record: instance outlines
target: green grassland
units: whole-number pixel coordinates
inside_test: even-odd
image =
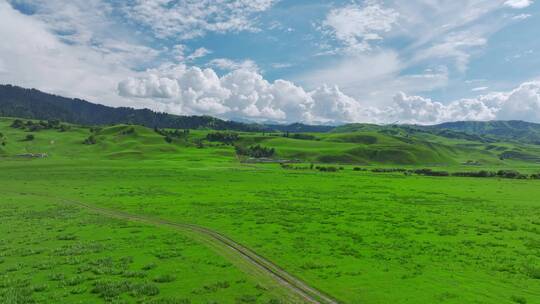
[[[306,162],[343,163],[344,169],[337,172],[320,172],[316,170],[286,170],[275,164],[241,164],[231,146],[203,140],[209,131],[193,129],[189,135],[168,142],[153,130],[136,126],[114,126],[95,131],[96,143],[88,146],[82,143],[92,132],[89,128],[73,126],[67,131],[43,130],[34,133],[35,140],[25,140],[28,131],[10,128],[13,119],[2,119],[0,129],[6,142],[0,160],[0,230],[2,234],[0,260],[0,299],[8,303],[54,302],[89,303],[113,300],[131,302],[183,303],[183,298],[195,303],[286,303],[293,301],[288,294],[227,255],[192,236],[178,231],[108,218],[64,204],[64,200],[74,200],[97,206],[183,223],[197,224],[218,231],[257,252],[306,282],[344,303],[540,303],[540,181],[488,178],[406,176],[401,173],[378,174],[352,170],[353,166],[425,166],[452,171],[514,169],[529,173],[540,173],[538,164],[527,159],[500,159],[500,152],[517,151],[531,155],[539,154],[538,147],[515,142],[486,142],[417,133],[398,134],[379,129],[313,134],[311,139],[298,139],[270,134],[241,133],[239,143],[246,146],[257,144],[275,148],[277,158],[298,158]],[[48,158],[32,159],[14,156],[23,153],[48,153]],[[146,264],[156,264],[156,269],[144,270]],[[470,160],[479,163],[473,166],[461,164]]]

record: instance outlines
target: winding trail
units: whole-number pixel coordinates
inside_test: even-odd
[[[156,226],[162,226],[185,230],[204,236],[211,241],[219,244],[229,249],[236,255],[249,263],[268,275],[280,284],[304,300],[310,303],[331,304],[338,304],[336,300],[312,287],[287,272],[275,264],[242,245],[223,235],[210,229],[195,225],[172,222],[167,220],[148,217],[89,205],[81,202],[69,200],[64,200],[65,203],[77,206],[106,216],[148,224]]]

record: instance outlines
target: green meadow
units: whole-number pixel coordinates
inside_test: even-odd
[[[0,303],[294,303],[303,301],[271,278],[228,251],[189,231],[105,216],[80,207],[75,202],[146,217],[202,226],[225,235],[271,261],[304,282],[343,303],[540,303],[540,180],[490,177],[425,176],[400,172],[373,173],[372,168],[424,168],[452,172],[515,170],[527,175],[540,173],[540,165],[533,160],[540,154],[539,146],[515,142],[478,141],[456,136],[446,137],[399,128],[365,126],[326,133],[304,134],[298,138],[275,133],[240,133],[235,144],[245,147],[257,145],[275,149],[274,159],[300,160],[288,167],[275,163],[242,162],[250,156],[237,155],[232,145],[207,140],[208,130],[196,130],[167,138],[154,130],[138,126],[116,126],[96,128],[72,126],[30,132],[26,129],[10,127],[14,119],[0,119],[1,142],[0,154]],[[38,158],[24,156],[29,153],[46,153],[48,157]],[[336,172],[322,172],[316,166],[337,168]]]

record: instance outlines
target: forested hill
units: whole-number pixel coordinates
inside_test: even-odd
[[[79,99],[74,99],[45,93],[35,89],[27,89],[10,85],[0,85],[0,117],[13,117],[44,120],[59,120],[65,122],[84,125],[136,124],[148,127],[187,129],[205,128],[218,130],[255,131],[309,132],[351,132],[370,129],[376,130],[393,128],[397,127],[408,130],[412,128],[448,137],[471,135],[489,140],[489,138],[520,141],[530,143],[540,144],[540,124],[531,123],[520,121],[499,121],[479,122],[471,121],[453,122],[430,126],[412,126],[408,125],[394,126],[381,126],[369,124],[349,124],[338,127],[328,126],[307,125],[299,123],[288,125],[244,123],[224,120],[208,116],[182,116],[157,112],[147,109],[137,109],[122,107],[117,108],[93,103]]]
[[[148,127],[187,129],[207,128],[219,130],[256,131],[267,131],[274,130],[296,132],[327,131],[328,127],[311,126],[302,124],[282,125],[272,125],[250,124],[224,120],[208,116],[182,116],[157,112],[147,109],[137,109],[122,107],[116,108],[92,103],[84,100],[68,98],[42,92],[35,89],[27,89],[10,85],[0,85],[0,117],[13,117],[44,120],[58,120],[70,123],[85,125],[136,124]]]
[[[52,120],[58,120],[71,123],[85,125],[104,125],[125,123],[142,125],[148,127],[171,128],[200,128],[225,129],[247,131],[261,130],[265,126],[253,124],[247,124],[223,120],[208,116],[181,116],[155,112],[148,109],[137,109],[121,107],[117,108],[91,103],[84,100],[67,98],[42,92],[35,89],[27,89],[10,85],[0,85],[0,117],[15,117],[31,119]]]

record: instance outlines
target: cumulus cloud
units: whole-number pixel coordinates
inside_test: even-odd
[[[387,112],[392,119],[403,123],[424,124],[431,124],[449,121],[464,120],[489,120],[495,118],[494,109],[489,107],[481,101],[473,99],[465,99],[452,102],[446,105],[420,96],[409,96],[401,92],[394,97],[394,104]]]
[[[309,92],[303,88],[289,81],[279,79],[273,82],[266,81],[261,74],[247,69],[238,69],[230,72],[220,77],[210,68],[203,69],[182,65],[162,67],[156,70],[151,70],[137,78],[129,78],[122,81],[118,84],[118,91],[122,96],[151,99],[160,104],[160,107],[183,114],[206,114],[215,115],[225,118],[246,118],[258,121],[270,120],[280,122],[336,123],[378,119],[374,114],[377,109],[363,108],[357,100],[345,94],[336,86],[323,86]]]
[[[529,6],[533,3],[533,0],[507,0],[504,4],[509,7],[517,9],[520,9],[525,8]]]
[[[305,121],[310,118],[306,115],[312,101],[310,96],[302,88],[284,80],[277,80],[271,84],[256,72],[246,69],[238,69],[220,77],[210,68],[202,69],[198,67],[181,66],[167,66],[157,70],[152,70],[138,78],[129,78],[119,83],[118,87],[119,93],[126,97],[149,98],[158,98],[160,103],[167,104],[165,107],[179,113],[186,114],[209,114],[227,118],[250,118],[256,120],[295,121]]]
[[[448,104],[444,104],[419,96],[409,96],[404,93],[397,94],[394,98],[394,105],[387,110],[391,118],[404,123],[429,124],[451,121],[466,120],[522,120],[534,122],[540,122],[540,81],[525,82],[515,89],[508,92],[495,92],[469,99],[462,99],[451,102]]]
[[[458,100],[445,104],[428,98],[401,93],[395,94],[392,105],[385,107],[376,107],[370,106],[344,93],[336,86],[324,85],[308,92],[302,87],[286,80],[266,81],[258,72],[242,69],[236,70],[220,77],[210,68],[204,69],[182,65],[166,66],[156,70],[151,70],[137,78],[129,78],[119,83],[118,90],[123,96],[150,99],[155,102],[157,107],[181,114],[208,114],[230,119],[245,118],[257,121],[298,122],[333,124],[351,122],[365,122],[384,123],[398,121],[402,123],[431,124],[449,121],[465,120],[520,119],[531,121],[540,121],[540,82],[528,82],[509,92],[497,92],[481,95],[476,98]]]
[[[527,121],[540,122],[540,82],[528,82],[519,86],[519,87],[507,94],[501,94],[503,95],[498,97],[502,100],[500,108],[497,114],[497,118],[506,120],[511,119],[525,120]]]

